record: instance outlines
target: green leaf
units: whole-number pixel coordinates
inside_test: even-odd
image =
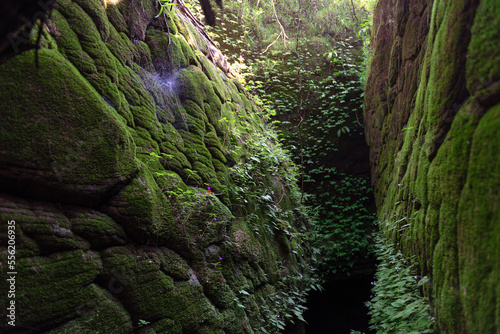
[[[164,7],[162,4],[159,12],[157,16],[154,17],[157,18],[163,13],[163,9]]]
[[[429,278],[427,276],[423,276],[425,277],[422,277],[419,281],[417,285],[417,287],[419,287],[423,285],[429,281]]]

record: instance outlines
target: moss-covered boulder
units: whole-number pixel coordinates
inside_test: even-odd
[[[42,30],[39,51],[27,45],[16,54],[10,50],[0,55],[0,265],[5,269],[12,254],[8,241],[16,238],[16,261],[8,271],[16,272],[16,328],[2,321],[0,332],[47,333],[256,333],[275,332],[295,316],[287,303],[273,304],[269,297],[301,303],[310,278],[307,227],[292,169],[279,162],[289,159],[276,141],[276,135],[267,128],[249,94],[227,73],[221,71],[205,56],[209,47],[215,47],[182,2],[158,17],[156,1],[124,0],[115,5],[108,1],[60,0]],[[5,310],[14,298],[0,298],[0,307]],[[7,297],[6,284],[0,284],[0,294]]]

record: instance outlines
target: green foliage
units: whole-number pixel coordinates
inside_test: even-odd
[[[333,274],[342,271],[348,274],[350,269],[358,259],[371,256],[373,251],[373,241],[370,235],[374,229],[373,222],[375,218],[374,212],[367,207],[369,203],[370,189],[367,178],[355,177],[331,170],[319,170],[313,169],[311,173],[315,173],[315,179],[322,180],[317,182],[317,190],[307,201],[313,205],[317,203],[318,219],[315,224],[315,230],[316,234],[315,245],[321,252],[320,260],[323,271],[328,274]]]
[[[102,294],[91,282],[97,279],[103,283],[116,272],[127,273],[126,292],[116,298],[105,297],[113,316],[93,317],[99,324],[115,318],[133,328],[128,312],[133,313],[134,322],[142,331],[175,332],[192,332],[208,332],[208,326],[219,326],[246,328],[249,322],[258,322],[264,309],[269,321],[261,323],[267,332],[277,332],[288,322],[302,319],[306,290],[315,283],[310,277],[308,215],[300,206],[295,167],[271,130],[259,119],[273,113],[265,101],[261,104],[264,115],[260,115],[244,91],[225,78],[220,83],[210,84],[208,68],[192,65],[198,63],[181,35],[148,28],[141,52],[128,39],[128,35],[140,35],[146,25],[144,20],[157,14],[150,4],[148,12],[134,6],[138,3],[111,8],[123,24],[122,12],[131,23],[138,23],[141,31],[128,33],[129,28],[118,29],[105,46],[95,30],[90,16],[73,12],[74,3],[71,7],[62,9],[76,18],[65,23],[76,41],[78,55],[85,54],[77,38],[81,38],[85,51],[92,46],[91,58],[101,65],[103,76],[93,70],[83,71],[78,56],[72,57],[71,49],[58,41],[58,49],[67,51],[64,58],[56,49],[42,50],[39,60],[62,59],[56,66],[40,66],[46,69],[71,69],[60,72],[73,74],[69,83],[82,81],[80,87],[69,87],[69,95],[79,98],[91,96],[91,113],[79,112],[88,122],[71,117],[71,124],[59,127],[74,132],[88,133],[89,124],[101,123],[106,129],[91,137],[106,139],[89,148],[98,164],[80,149],[74,160],[91,162],[99,174],[83,168],[82,175],[98,175],[87,183],[73,167],[66,170],[78,178],[74,183],[56,175],[61,184],[89,186],[87,196],[102,199],[102,203],[119,233],[107,229],[101,237],[93,227],[89,243],[80,238],[76,246],[64,242],[63,253],[76,247],[86,249],[97,240],[104,245],[98,249],[114,248],[99,259],[96,252],[83,256],[79,252],[76,257],[98,267],[85,270],[86,276],[78,286],[93,301],[98,301],[87,288]],[[142,72],[135,61],[115,49],[107,50],[120,35],[128,43],[127,50],[151,65],[157,56],[172,58],[176,63],[171,69],[181,68],[178,81],[184,88],[175,90],[156,73]],[[32,323],[55,327],[75,318],[85,325],[74,312],[83,301],[74,297],[57,304],[56,311],[64,317],[49,325],[43,318]],[[54,168],[56,159],[68,157],[67,139],[58,153],[54,140],[49,140],[49,154],[40,157]],[[68,100],[58,87],[35,93],[61,101],[47,104],[54,105]],[[43,291],[32,295],[55,298],[66,295],[49,286]],[[90,35],[76,36],[69,27],[80,21],[80,14],[87,22],[77,30]],[[162,2],[161,19],[171,23],[168,11],[173,2]],[[273,296],[265,306],[254,305],[258,294]],[[240,300],[246,312],[232,307],[233,292]],[[177,21],[169,28],[183,30],[182,23]],[[92,81],[97,77],[110,78],[111,82]],[[95,192],[95,184],[100,184],[107,189]],[[108,192],[112,188],[119,192],[109,199]],[[126,312],[119,301],[132,306]],[[174,53],[167,47],[167,37],[170,46],[178,48]],[[13,66],[15,72],[29,66]],[[116,96],[108,101],[110,89]],[[66,269],[86,267],[65,265]],[[53,80],[61,75],[45,75]],[[183,90],[181,109],[179,90]],[[155,87],[145,87],[151,80]],[[22,54],[9,62],[19,61]],[[103,168],[103,160],[111,166]],[[130,243],[141,246],[129,248]],[[31,61],[31,53],[24,58]],[[68,119],[56,113],[59,119]],[[32,81],[37,77],[25,76]],[[65,107],[58,111],[73,110]],[[63,32],[61,39],[69,35]],[[41,313],[28,311],[37,316]]]
[[[272,50],[296,49],[296,42],[295,35],[299,29],[304,38],[310,38],[316,42],[315,51],[321,51],[323,47],[330,48],[333,40],[341,40],[348,36],[359,27],[359,21],[369,14],[367,10],[367,1],[351,0],[334,1],[328,0],[315,0],[309,1],[287,0],[282,1],[266,0],[255,2],[249,2],[241,0],[225,3],[225,11],[235,14],[232,19],[246,28],[246,33],[240,35],[249,48],[260,53],[266,49],[268,45],[272,44]],[[230,35],[234,28],[230,23],[222,19],[220,25],[220,30],[225,36]]]
[[[174,211],[174,218],[183,220],[181,222],[187,222],[193,215],[198,217],[201,213],[205,213],[210,217],[216,219],[210,219],[210,224],[213,220],[217,221],[215,212],[213,212],[208,208],[214,206],[214,201],[211,199],[215,198],[210,186],[207,186],[206,189],[199,188],[199,186],[194,187],[188,187],[183,183],[175,172],[164,170],[155,173],[156,178],[164,177],[167,181],[162,191],[169,200],[169,204]],[[164,159],[166,165],[168,163],[168,159],[174,159],[173,155],[162,153],[159,155],[155,152],[150,152],[150,156],[155,159]],[[186,168],[185,171],[188,175],[195,175],[199,172],[197,171]]]
[[[375,296],[366,304],[369,309],[371,329],[378,334],[393,333],[412,333],[416,334],[433,333],[434,318],[430,314],[430,307],[427,300],[421,297],[421,287],[429,282],[428,276],[420,277],[415,275],[414,270],[416,266],[413,258],[405,258],[401,252],[396,250],[394,246],[384,241],[382,236],[378,236],[376,240],[377,254],[380,261],[376,275],[377,280],[372,291]]]
[[[305,307],[307,294],[311,289],[317,290],[322,289],[317,280],[311,280],[303,281],[304,276],[296,274],[290,274],[282,279],[278,284],[284,288],[275,293],[260,297],[260,303],[264,316],[261,320],[261,327],[256,331],[260,333],[279,333],[284,330],[287,323],[294,324],[296,320],[306,322],[302,314],[308,309]],[[287,268],[282,267],[283,271]],[[303,287],[307,287],[304,291]]]
[[[365,85],[367,79],[372,58],[373,54],[371,42],[372,37],[373,11],[376,0],[364,0],[362,5],[364,4],[368,10],[368,15],[363,16],[360,21],[359,24],[358,38],[359,38],[363,41],[363,45],[362,49],[364,57],[363,58],[363,66],[360,78],[361,84]]]
[[[248,133],[245,124],[240,124],[233,129],[239,129],[238,136],[245,138],[244,143],[237,139],[236,134],[231,133],[228,137],[224,148],[229,155],[239,156],[244,150],[245,154],[229,171],[234,184],[228,190],[234,203],[241,203],[240,208],[248,221],[252,232],[258,238],[283,238],[292,255],[292,261],[299,261],[306,253],[310,253],[311,234],[307,228],[297,228],[296,221],[310,216],[307,208],[299,204],[301,195],[297,185],[297,167],[292,161],[287,151],[283,149],[274,130],[269,126],[260,133]],[[300,270],[291,270],[289,265],[282,263],[278,265],[283,276],[279,282],[280,289],[261,297],[258,306],[263,315],[259,328],[254,328],[255,333],[278,333],[284,329],[286,324],[304,320],[302,314],[305,310],[306,296],[309,290],[320,288],[318,279],[313,277],[314,268],[308,263],[301,261],[296,264]],[[251,308],[251,297],[247,290],[240,290],[234,301],[239,308],[247,309]],[[273,175],[273,181],[269,184],[269,175]],[[238,118],[235,122],[241,122]]]
[[[318,214],[315,226],[316,235],[315,245],[321,252],[320,260],[322,271],[328,274],[343,272],[347,273],[358,259],[372,256],[373,252],[371,235],[376,217],[371,201],[371,190],[368,177],[350,174],[350,170],[341,170],[330,157],[337,151],[345,148],[345,142],[363,136],[363,130],[358,123],[362,114],[363,92],[359,81],[362,71],[362,63],[360,55],[356,48],[354,38],[348,38],[344,41],[339,41],[336,48],[326,55],[331,74],[316,83],[312,81],[310,95],[314,97],[315,102],[308,111],[304,127],[304,142],[302,152],[296,151],[301,157],[304,168],[304,188],[310,195],[306,203],[315,208]],[[290,123],[290,131],[283,127],[282,136],[288,141],[292,141],[294,136],[293,127]]]
[[[283,2],[263,1],[254,4],[242,1],[228,3],[224,12],[217,15],[220,19],[217,28],[207,27],[210,35],[219,44],[232,66],[232,71],[253,94],[265,119],[273,119],[283,145],[289,150],[295,164],[302,174],[299,182],[308,194],[304,203],[316,209],[317,222],[315,226],[315,247],[321,251],[320,259],[322,270],[326,273],[348,272],[358,259],[371,256],[371,234],[375,217],[371,204],[371,196],[368,178],[352,175],[329,162],[330,156],[342,148],[342,143],[364,135],[361,122],[363,98],[362,82],[365,76],[364,63],[369,47],[370,13],[367,9],[374,1],[334,1],[318,0],[310,2],[288,0]],[[285,157],[276,157],[267,149],[266,141],[250,138],[248,142],[264,149],[257,158],[259,162],[249,160],[234,167],[239,172],[232,177],[240,178],[241,189],[236,189],[238,196],[252,194],[263,187],[258,184],[260,176],[255,174],[261,161],[268,165],[260,173],[277,172],[268,164],[275,159],[284,163]],[[230,132],[239,130],[228,120],[220,119]],[[282,27],[289,38],[284,38],[283,43],[277,39]],[[274,211],[270,207],[269,213],[272,217]]]
[[[155,17],[159,17],[163,12],[165,8],[168,10],[172,10],[172,7],[175,5],[179,5],[171,0],[157,0],[157,1],[160,6],[160,10],[157,16]]]
[[[244,150],[251,153],[229,169],[236,185],[230,190],[235,202],[256,204],[260,209],[251,213],[266,218],[269,223],[265,226],[254,224],[253,232],[260,236],[285,232],[289,240],[300,245],[312,241],[323,274],[347,273],[357,260],[372,255],[373,241],[370,236],[374,228],[375,215],[372,204],[368,178],[350,174],[347,170],[339,169],[330,157],[342,148],[343,143],[363,136],[361,121],[363,97],[364,55],[363,47],[369,39],[370,13],[362,6],[368,6],[367,1],[338,1],[316,0],[308,2],[294,0],[249,2],[238,0],[226,4],[224,12],[217,15],[219,19],[216,28],[206,27],[213,40],[217,43],[231,65],[231,71],[254,96],[264,118],[272,120],[279,134],[279,141],[271,131],[264,137],[246,134],[245,125],[238,126],[239,120],[223,117],[218,121],[225,127],[224,150],[238,157]],[[315,219],[313,240],[310,235],[296,233],[286,226],[294,210],[282,211],[277,209],[282,197],[293,197],[313,208],[307,214]],[[280,296],[271,302],[269,316],[265,319],[262,332],[279,332],[286,322],[283,312],[299,320],[301,300],[292,298],[294,303],[286,303],[292,296]],[[277,175],[275,186],[270,189],[264,181],[267,174]],[[281,142],[292,158],[283,155],[274,149]],[[304,195],[288,185],[298,182],[309,195]],[[245,294],[238,296],[238,304],[245,306]],[[201,12],[193,1],[192,10],[202,18]],[[244,143],[233,139],[244,137]],[[305,251],[297,247],[296,252]]]
[[[232,203],[231,210],[236,218],[218,214],[217,194],[212,193],[209,186],[204,189],[186,186],[173,171],[161,171],[155,173],[156,178],[166,178],[162,191],[166,195],[175,220],[183,231],[199,242],[211,236],[213,230],[229,225],[229,218],[245,221],[249,229],[248,233],[253,235],[252,239],[270,240],[274,239],[279,241],[291,255],[287,264],[282,263],[276,264],[282,274],[278,284],[283,289],[276,289],[266,303],[258,303],[258,308],[264,316],[261,320],[260,328],[254,328],[255,333],[279,333],[287,323],[303,320],[307,292],[313,288],[318,289],[319,283],[311,274],[314,270],[309,262],[305,260],[306,254],[310,253],[311,233],[306,227],[307,208],[299,204],[301,195],[297,185],[297,168],[286,151],[279,142],[277,134],[271,126],[265,126],[257,133],[241,109],[236,107],[235,116],[224,116],[218,120],[225,132],[221,148],[225,155],[234,159],[234,164],[228,168],[228,182],[223,182],[221,192],[227,195]],[[252,291],[241,289],[233,301],[235,306],[249,312],[254,307]],[[160,162],[166,167],[173,156],[167,154],[150,152],[150,164]],[[225,275],[221,256],[214,266],[214,272]],[[224,243],[228,252],[233,252],[237,245],[227,239]],[[261,117],[266,117],[272,110],[260,102],[265,112]],[[197,221],[195,230],[191,225]],[[230,255],[223,256],[229,261]]]
[[[139,319],[137,327],[140,327],[138,328],[149,325],[150,323],[151,322],[141,319]]]

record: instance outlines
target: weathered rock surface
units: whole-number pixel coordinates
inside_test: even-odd
[[[371,148],[372,179],[380,218],[387,236],[397,243],[408,255],[415,255],[420,265],[420,274],[431,276],[432,282],[425,292],[431,299],[440,333],[500,333],[500,174],[500,31],[500,3],[494,0],[424,1],[400,1],[380,0],[376,11],[374,24],[375,52],[366,89],[365,118],[367,140]]]
[[[35,68],[35,51],[31,49],[3,59],[0,68],[0,212],[1,227],[0,262],[2,273],[16,270],[15,328],[6,324],[7,284],[0,283],[1,331],[27,333],[262,333],[264,328],[271,332],[300,302],[309,275],[308,252],[304,234],[308,226],[301,212],[294,177],[294,167],[288,163],[285,153],[271,138],[260,111],[244,89],[205,57],[214,48],[183,9],[166,10],[158,19],[155,1],[123,0],[117,5],[106,4],[101,0],[60,0],[45,26],[38,55],[40,67]],[[15,221],[16,262],[14,269],[8,268],[7,221]]]

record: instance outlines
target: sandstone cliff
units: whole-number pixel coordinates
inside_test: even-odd
[[[2,331],[64,333],[258,333],[280,329],[299,311],[309,272],[306,238],[307,223],[300,208],[294,168],[266,125],[262,113],[242,86],[228,74],[226,66],[196,20],[182,6],[166,9],[158,18],[159,7],[151,0],[124,0],[115,5],[99,0],[60,0],[42,29],[41,48],[38,52],[39,68],[35,67],[35,50],[27,46],[6,54],[0,65],[0,207],[1,232],[0,261],[3,272],[16,271],[15,298],[7,299],[6,283],[0,285],[2,317],[10,300],[15,300],[15,329],[2,321]],[[15,267],[8,269],[7,222],[15,221]],[[37,30],[30,37],[36,41]]]
[[[425,292],[431,300],[440,333],[500,333],[500,206],[500,23],[500,3],[494,0],[425,1],[421,0],[399,1],[380,0],[376,9],[373,32],[376,46],[366,90],[365,107],[366,136],[370,149],[373,182],[379,217],[387,237],[397,243],[407,255],[415,255],[419,263],[421,275],[430,275],[433,284]]]

